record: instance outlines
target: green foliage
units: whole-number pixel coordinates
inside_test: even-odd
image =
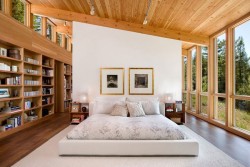
[[[41,34],[42,24],[42,17],[41,16],[33,15],[33,27],[34,31],[35,31]]]
[[[201,49],[202,65],[202,90],[203,92],[207,92],[208,90],[208,48],[206,47],[202,47]]]
[[[196,49],[193,49],[192,52],[192,90],[196,90]]]
[[[250,95],[250,57],[247,56],[247,54],[245,50],[245,46],[243,37],[240,36],[235,42],[235,83],[236,81],[235,90],[236,94],[241,95]]]
[[[184,90],[187,90],[187,57],[185,56],[183,60],[184,62]]]
[[[225,83],[225,78],[226,62],[226,43],[225,39],[221,40],[217,39],[217,54],[218,60],[217,58],[218,62],[218,93],[225,93],[226,88],[224,87],[226,86]]]
[[[20,0],[12,0],[12,17],[19,21],[20,22],[24,24],[25,20],[25,7],[24,3]]]

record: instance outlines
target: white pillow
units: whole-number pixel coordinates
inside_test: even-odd
[[[116,103],[120,103],[123,104],[121,103],[125,104],[125,102],[119,101],[95,101],[93,109],[93,114],[109,114],[113,111],[112,110]]]
[[[130,117],[136,117],[145,116],[145,114],[142,106],[140,102],[127,102],[128,112],[129,110]]]
[[[146,115],[159,115],[160,113],[160,108],[159,101],[141,101],[142,106],[144,111]]]
[[[115,104],[115,105],[112,110],[111,115],[114,116],[120,116],[127,117],[128,113],[128,109],[125,103],[125,105],[117,104]]]
[[[145,101],[159,101],[159,98],[156,96],[130,96],[129,98],[128,96],[126,100],[130,102],[134,102]]]

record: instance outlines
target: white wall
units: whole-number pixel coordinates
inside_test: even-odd
[[[91,101],[95,96],[100,96],[100,67],[121,67],[125,68],[125,96],[128,96],[128,67],[154,67],[154,80],[155,88],[154,86],[155,95],[162,95],[165,93],[173,93],[176,100],[181,100],[181,43],[180,41],[147,35],[143,34],[120,30],[77,22],[73,22],[73,100],[78,100],[80,95],[87,93]]]

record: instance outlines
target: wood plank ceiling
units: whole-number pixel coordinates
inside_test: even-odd
[[[176,30],[198,35],[208,36],[218,31],[230,23],[243,16],[250,13],[250,0],[152,0],[147,17],[149,26],[171,30]],[[114,19],[114,20],[130,22],[131,23],[142,24],[143,22],[149,1],[147,0],[92,0],[92,2],[95,8],[95,15],[102,18]],[[29,0],[32,4],[55,8],[89,15],[91,6],[91,0],[33,0]],[[184,43],[183,47],[186,49],[193,45]]]

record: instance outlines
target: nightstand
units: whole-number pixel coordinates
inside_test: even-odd
[[[85,103],[73,102],[74,103],[70,103],[70,113],[69,111],[70,116],[70,120],[71,124],[78,124],[84,120],[89,116],[89,103]]]
[[[178,111],[178,113],[175,108],[175,104],[173,104],[174,108],[173,106],[173,111],[169,112],[171,111],[166,111],[165,109],[165,116],[171,120],[178,124],[182,124],[185,123],[185,105],[186,104],[182,103],[182,111]]]

